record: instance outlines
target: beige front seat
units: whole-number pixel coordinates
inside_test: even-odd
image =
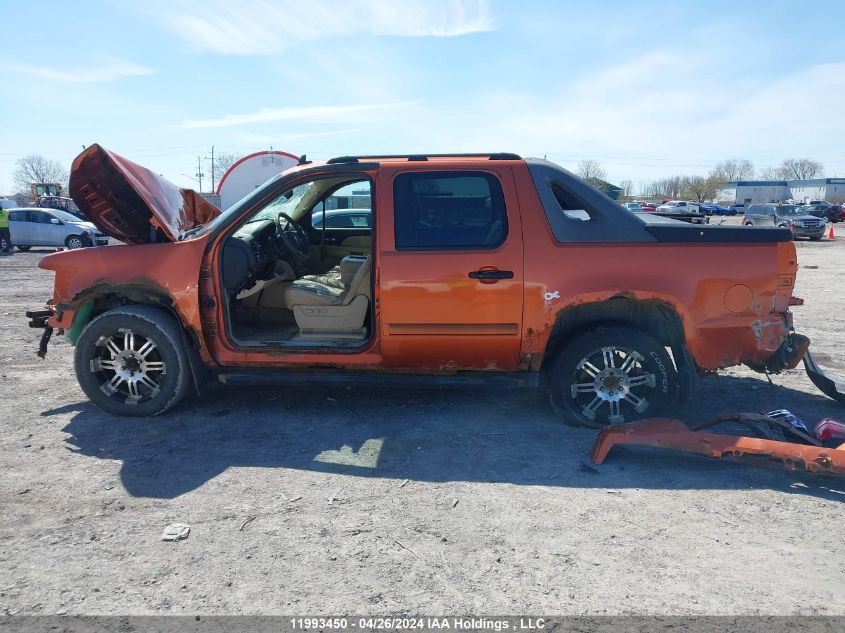
[[[300,337],[363,338],[366,333],[363,326],[369,303],[371,267],[370,258],[350,256],[345,258],[340,264],[342,287],[322,283],[313,278],[309,279],[302,278],[295,281],[285,289],[285,303],[293,313],[300,330]]]

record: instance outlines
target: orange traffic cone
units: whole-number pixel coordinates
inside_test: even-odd
[[[831,221],[829,231],[827,238],[833,240],[834,238],[834,231],[833,224]]]

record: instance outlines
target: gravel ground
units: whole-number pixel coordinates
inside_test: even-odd
[[[72,372],[72,349],[59,337],[45,362],[34,356],[39,332],[27,328],[23,310],[39,307],[51,293],[52,275],[35,267],[41,251],[0,258],[0,386],[2,397],[0,449],[0,608],[7,614],[307,613],[784,614],[845,614],[845,556],[841,541],[845,480],[788,472],[776,465],[759,466],[642,449],[616,449],[603,466],[589,466],[588,452],[596,434],[558,424],[540,393],[357,391],[342,389],[219,389],[203,402],[194,401],[159,419],[140,420],[109,417],[86,402]],[[807,304],[794,310],[797,330],[812,337],[819,360],[845,374],[845,236],[832,242],[798,243],[800,270],[796,292]],[[812,424],[827,416],[845,418],[844,408],[818,393],[800,369],[774,377],[774,387],[748,369],[732,369],[704,382],[698,400],[677,412],[688,421],[733,411],[763,411],[785,407]],[[162,528],[176,521],[192,526],[187,541],[161,542]]]

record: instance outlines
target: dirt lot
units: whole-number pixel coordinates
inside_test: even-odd
[[[594,433],[559,425],[540,393],[357,391],[342,389],[217,389],[213,396],[152,421],[110,417],[87,404],[72,373],[72,349],[59,337],[45,362],[34,356],[39,332],[28,329],[23,313],[51,295],[52,275],[35,267],[44,250],[0,259],[0,388],[2,392],[0,487],[4,520],[0,526],[0,611],[19,614],[292,613],[801,614],[845,614],[845,553],[841,544],[845,480],[645,450],[618,450],[599,468],[586,465]],[[797,329],[812,338],[820,361],[845,374],[845,235],[832,242],[798,243],[800,271],[796,293],[808,302],[795,310]],[[763,411],[785,407],[813,424],[825,416],[845,418],[845,409],[818,393],[800,369],[774,377],[775,387],[747,369],[734,369],[703,383],[698,401],[678,412],[689,421],[731,411]],[[191,524],[188,540],[162,543],[161,530],[172,521]]]

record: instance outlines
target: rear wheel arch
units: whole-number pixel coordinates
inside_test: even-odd
[[[600,326],[632,326],[649,334],[666,346],[671,347],[684,345],[685,335],[681,317],[673,306],[663,301],[656,300],[642,300],[625,297],[614,297],[604,301],[582,304],[569,307],[558,313],[552,333],[547,343],[546,358],[557,348],[568,339]]]
[[[558,314],[544,354],[543,369],[547,371],[557,356],[569,343],[595,329],[628,327],[654,338],[661,345],[671,349],[672,357],[679,380],[679,397],[682,402],[691,398],[697,387],[698,373],[695,364],[686,347],[685,334],[682,317],[671,303],[657,299],[645,300],[618,296],[602,301],[582,304],[566,308]]]

